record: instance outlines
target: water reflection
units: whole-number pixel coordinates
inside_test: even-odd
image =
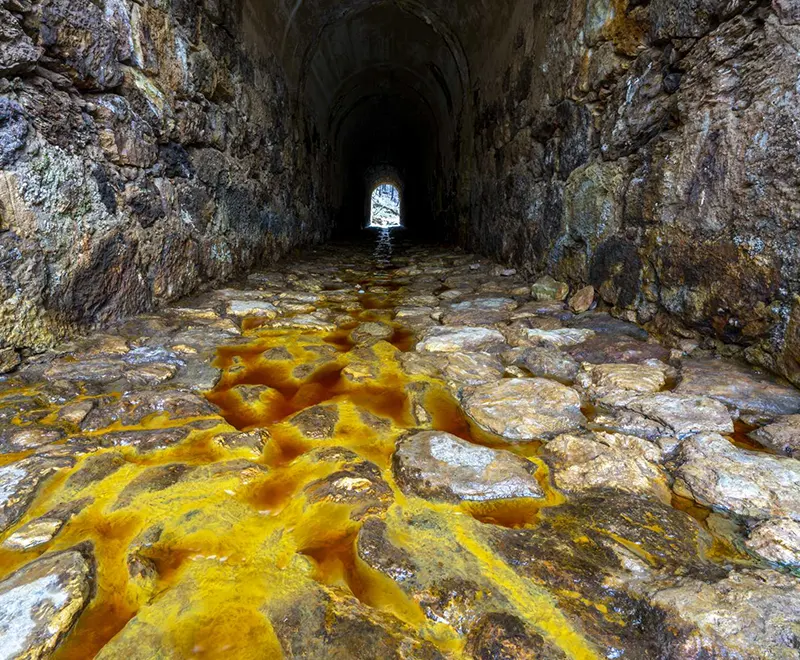
[[[392,233],[390,228],[383,228],[379,230],[375,252],[375,260],[378,268],[383,269],[391,268],[391,261],[393,249],[392,238]]]

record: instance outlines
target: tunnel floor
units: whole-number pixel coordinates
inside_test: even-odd
[[[535,289],[518,273],[475,256],[437,247],[392,246],[386,232],[380,242],[316,248],[234,285],[124,323],[33,359],[0,384],[0,657],[24,649],[56,658],[571,658],[693,658],[722,647],[748,657],[790,658],[771,640],[799,635],[794,626],[800,593],[788,571],[797,570],[800,470],[797,463],[800,392],[745,366],[694,350],[691,355],[663,346],[640,329],[597,310],[575,315],[560,299],[564,291]]]

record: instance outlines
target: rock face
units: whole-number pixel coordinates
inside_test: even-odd
[[[520,10],[515,28],[507,28],[495,52],[510,53],[485,66],[469,139],[475,154],[464,167],[470,182],[458,199],[465,208],[481,200],[462,223],[470,245],[537,277],[543,272],[577,286],[591,284],[603,301],[629,317],[668,331],[680,324],[698,334],[745,347],[749,358],[799,382],[796,282],[800,259],[785,247],[798,241],[798,229],[785,220],[800,213],[797,174],[790,166],[798,148],[795,140],[779,128],[799,113],[794,62],[798,21],[794,2],[773,2],[754,12],[745,4],[630,2],[623,14],[613,2],[565,2],[549,13],[536,4]],[[770,98],[786,94],[791,101],[772,106]],[[729,120],[731,108],[742,109],[735,123]],[[770,218],[755,231],[753,217]],[[780,193],[786,181],[791,181],[789,196]],[[748,195],[751,185],[759,186],[759,196]]]
[[[454,502],[467,501],[485,501],[521,498],[538,498],[544,495],[534,475],[536,468],[535,464],[508,452],[477,446],[446,433],[436,432],[423,432],[411,436],[401,441],[393,457],[393,470],[397,481],[404,492],[428,499]]]
[[[293,116],[281,66],[245,30],[242,8],[234,2],[152,4],[55,0],[5,4],[0,11],[0,252],[3,287],[0,297],[0,346],[46,348],[80,325],[109,321],[185,295],[206,281],[222,281],[243,273],[258,260],[274,260],[294,245],[320,240],[324,236],[322,200],[309,182],[320,154],[300,146],[304,132],[303,110]]]
[[[471,421],[484,430],[514,442],[549,439],[563,433],[576,430],[584,424],[585,420],[581,412],[580,398],[574,390],[549,380],[538,378],[525,379],[507,379],[477,387],[467,391],[463,397],[464,410]]]
[[[88,604],[94,592],[94,560],[81,551],[75,549],[44,556],[14,573],[0,583],[0,658],[30,658],[35,659],[48,657],[68,632]]]

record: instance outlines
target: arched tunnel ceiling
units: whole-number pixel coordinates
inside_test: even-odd
[[[322,135],[329,139],[344,115],[357,104],[361,96],[375,94],[373,83],[377,77],[382,77],[384,86],[393,81],[403,83],[393,92],[403,94],[412,91],[424,98],[439,122],[448,122],[459,113],[470,87],[470,73],[481,67],[473,53],[484,59],[492,55],[484,46],[514,23],[513,14],[527,3],[514,0],[345,0],[250,0],[259,7],[260,25],[267,27],[270,50],[281,58],[290,86],[309,108]]]
[[[525,0],[306,0],[244,0],[251,14],[249,39],[261,32],[270,50],[280,58],[294,99],[309,113],[315,134],[332,150],[328,168],[329,197],[337,226],[358,227],[364,194],[364,177],[375,168],[391,167],[406,178],[406,200],[410,221],[426,228],[446,205],[449,175],[457,169],[459,126],[473,89],[497,53],[485,44],[510,42],[503,38],[519,24],[518,14],[532,10]]]

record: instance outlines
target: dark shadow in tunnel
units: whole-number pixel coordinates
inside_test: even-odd
[[[328,176],[335,237],[348,238],[365,230],[365,211],[376,171],[392,170],[403,183],[404,220],[408,233],[430,242],[448,239],[446,220],[455,185],[455,155],[460,114],[463,107],[466,84],[466,62],[457,40],[429,16],[418,14],[411,5],[382,1],[334,18],[321,31],[306,53],[302,89],[331,154]]]

